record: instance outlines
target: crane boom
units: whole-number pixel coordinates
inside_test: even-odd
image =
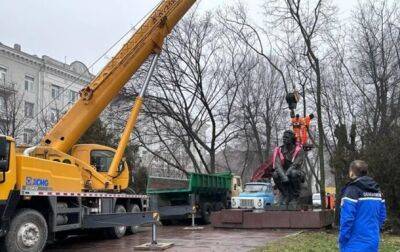
[[[15,141],[12,137],[0,135],[0,217],[0,247],[12,252],[28,246],[21,241],[23,234],[11,232],[12,226],[17,230],[23,230],[26,225],[35,225],[37,239],[29,244],[29,251],[42,251],[48,239],[54,240],[58,231],[67,235],[69,231],[99,228],[106,228],[111,237],[121,237],[125,234],[126,226],[138,225],[146,223],[155,223],[159,220],[155,212],[137,212],[133,210],[144,206],[148,199],[147,195],[137,195],[128,189],[131,176],[127,162],[122,158],[141,109],[144,94],[156,65],[165,38],[176,24],[197,0],[163,0],[116,55],[90,84],[79,93],[81,97],[41,141],[39,145],[25,149],[22,154],[17,148]],[[151,66],[147,74],[146,80],[139,95],[136,99],[122,135],[117,150],[106,146],[95,144],[75,144],[118,93],[132,76],[151,54],[153,54]]]
[[[59,121],[45,136],[40,142],[40,146],[49,147],[61,152],[67,152],[79,139],[100,115],[100,114],[119,92],[131,77],[151,54],[160,52],[164,39],[171,31],[176,24],[197,0],[164,0],[160,4],[116,55],[103,69],[89,85],[80,92],[81,97]]]
[[[158,214],[151,212],[136,213],[135,209],[142,207],[149,198],[145,195],[137,195],[128,189],[131,176],[128,164],[122,158],[142,105],[145,91],[153,72],[165,38],[176,24],[197,0],[163,0],[116,55],[87,87],[80,92],[81,97],[41,141],[39,145],[25,149],[22,153],[17,150],[15,141],[12,137],[0,135],[0,217],[0,247],[10,251],[23,251],[19,248],[28,247],[21,240],[25,234],[20,232],[16,235],[10,229],[23,230],[26,225],[34,225],[37,239],[29,244],[28,251],[42,251],[48,238],[54,240],[58,231],[66,235],[70,231],[100,228],[106,228],[111,237],[123,237],[127,226],[158,222]],[[136,99],[122,135],[117,150],[106,146],[95,144],[75,144],[118,93],[132,76],[151,54],[153,54],[151,66],[147,74],[146,80],[139,95]]]

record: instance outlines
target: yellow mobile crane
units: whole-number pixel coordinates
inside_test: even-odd
[[[129,194],[124,191],[128,187],[129,172],[123,155],[139,113],[145,91],[155,67],[164,39],[196,0],[163,0],[122,48],[89,85],[81,91],[80,98],[52,129],[44,136],[39,145],[25,150],[23,154],[17,154],[15,140],[8,136],[0,136],[0,233],[1,251],[41,251],[48,240],[53,240],[71,230],[78,230],[104,228],[111,237],[121,238],[129,228],[145,223],[154,222],[153,212],[140,212],[147,199],[146,195]],[[149,57],[152,57],[152,62],[145,82],[139,95],[136,99],[119,144],[117,150],[104,146],[94,144],[76,145],[78,140],[119,92],[130,78]]]

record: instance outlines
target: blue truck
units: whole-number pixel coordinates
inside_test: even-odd
[[[250,182],[245,185],[244,192],[240,193],[238,197],[231,197],[231,207],[235,209],[264,209],[274,204],[274,198],[273,187],[270,182]]]

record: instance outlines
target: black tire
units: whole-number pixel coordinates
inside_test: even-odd
[[[3,247],[1,251],[14,252],[34,252],[43,251],[47,241],[48,235],[48,229],[46,221],[42,215],[38,211],[30,209],[20,209],[12,219],[9,230],[7,234],[4,239]]]
[[[131,204],[128,209],[128,212],[133,213],[137,213],[141,212],[141,211],[140,207],[136,204]],[[129,226],[127,230],[128,233],[130,234],[134,234],[138,232],[140,226]]]
[[[106,234],[107,238],[114,239],[119,239],[123,237],[126,234],[127,228],[126,226],[118,226],[116,227],[107,228],[106,230]],[[124,206],[122,205],[116,205],[114,213],[126,213],[126,210]]]
[[[207,202],[202,205],[201,210],[202,222],[205,224],[209,224],[210,222],[210,221],[212,210],[213,209],[211,204]]]

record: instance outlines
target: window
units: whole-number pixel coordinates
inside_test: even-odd
[[[271,184],[246,184],[245,188],[245,192],[250,193],[264,192],[268,192],[272,191],[272,187]]]
[[[8,131],[8,127],[9,129],[7,122],[3,120],[0,119],[0,134],[7,135]]]
[[[10,143],[8,140],[7,142],[4,136],[3,136],[0,142],[0,147],[3,151],[4,149],[5,156],[1,156],[0,159],[1,161],[5,161],[4,171],[8,171],[9,170],[8,165],[9,167],[9,159]],[[5,178],[1,176],[0,183],[4,182]],[[0,175],[4,175],[2,174],[0,174]]]
[[[33,93],[35,92],[34,85],[34,78],[33,78],[29,76],[25,76],[25,91],[28,92]]]
[[[95,166],[97,171],[100,172],[108,172],[109,169],[115,154],[113,151],[103,150],[94,150],[92,151],[91,152],[91,157],[90,161],[91,165]],[[123,162],[122,160],[118,168],[118,171],[122,171],[123,167]]]
[[[0,84],[4,84],[3,85],[5,84],[7,69],[6,69],[2,67],[0,67]]]
[[[32,144],[34,135],[34,131],[31,129],[25,129],[23,133],[23,142],[26,144]]]
[[[5,97],[0,95],[0,112],[2,112],[6,111],[6,106],[7,106],[6,102],[6,98]]]
[[[33,118],[34,112],[34,104],[29,102],[26,102],[25,100],[25,105],[24,107],[25,117],[29,118]]]
[[[97,171],[100,172],[108,172],[110,166],[113,158],[114,157],[114,153],[112,151],[100,150],[95,150],[91,152],[91,165],[93,165],[95,166]]]
[[[78,98],[78,92],[77,92],[70,90],[69,93],[69,102],[74,103]]]
[[[50,112],[50,117],[51,121],[55,122],[56,121],[58,120],[59,113],[58,109],[51,109]]]
[[[62,91],[62,88],[61,87],[56,85],[52,85],[51,88],[51,95],[53,99],[55,99],[60,100],[60,96]]]
[[[241,179],[239,178],[235,178],[236,185],[240,187],[241,185]]]

